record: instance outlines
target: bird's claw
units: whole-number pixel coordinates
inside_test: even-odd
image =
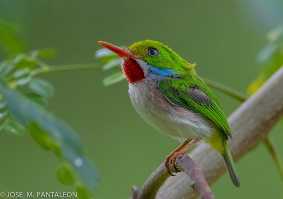
[[[167,157],[165,161],[165,166],[169,175],[174,176],[175,176],[176,173],[180,172],[180,168],[179,170],[176,165],[176,160],[178,156],[183,155],[185,154],[183,153],[178,152],[174,152],[168,156]]]
[[[165,166],[168,172],[171,176],[175,176],[175,174],[181,171],[176,164],[176,159],[181,156],[185,155],[188,150],[190,146],[200,140],[198,139],[200,138],[188,138],[179,146],[172,152],[168,155],[165,161]]]

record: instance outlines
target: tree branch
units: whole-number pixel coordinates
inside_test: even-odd
[[[283,67],[275,74],[269,80],[256,94],[252,96],[245,102],[230,116],[229,121],[233,130],[233,138],[231,144],[232,153],[237,160],[254,148],[255,148],[261,139],[265,137],[274,125],[280,118],[283,114],[283,94],[282,90],[283,86]],[[197,197],[196,190],[192,187],[194,183],[186,174],[182,173],[177,174],[177,176],[169,177],[162,163],[149,177],[143,186],[140,190],[136,189],[136,199],[151,199],[155,198],[160,199],[164,198],[169,199],[179,199],[184,198],[189,199]],[[201,168],[207,180],[210,184],[214,183],[218,178],[224,174],[225,168],[222,158],[206,144],[202,143],[197,146],[191,153],[190,156]]]
[[[249,97],[242,94],[238,91],[226,86],[221,84],[222,83],[215,82],[208,79],[205,79],[206,83],[212,88],[219,91],[228,96],[235,99],[241,103],[247,100],[248,98]],[[282,181],[283,181],[283,162],[280,157],[278,152],[277,152],[275,147],[271,140],[267,135],[265,138],[263,138],[262,142],[267,150],[272,159],[272,160],[275,165],[278,172],[280,176]]]
[[[202,199],[214,199],[214,196],[204,176],[201,168],[187,155],[182,155],[178,156],[175,163],[176,167],[180,171],[184,172],[190,178],[191,178],[194,183],[192,185],[195,190],[201,195]],[[148,188],[152,190],[151,192],[141,191],[135,186],[132,187],[132,195],[131,199],[153,198],[155,197],[157,192],[162,184],[166,179],[168,176],[168,171],[163,169],[163,171],[165,171],[164,175],[160,175],[159,178],[159,182],[152,184],[152,182],[148,182],[149,187]],[[149,186],[153,185],[153,187]]]
[[[214,196],[204,176],[201,168],[187,155],[182,155],[177,158],[175,163],[178,168],[189,176],[194,183],[193,186],[197,193],[199,193],[202,199],[214,199]]]

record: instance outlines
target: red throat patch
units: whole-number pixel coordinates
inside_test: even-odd
[[[124,60],[123,67],[123,71],[129,83],[134,83],[141,80],[145,78],[144,73],[142,69],[138,63],[133,59],[132,58],[128,58]]]

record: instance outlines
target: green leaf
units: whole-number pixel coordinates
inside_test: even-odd
[[[38,50],[28,54],[19,54],[13,59],[0,63],[0,77],[8,84],[13,88],[16,89],[25,95],[30,99],[42,105],[48,105],[48,100],[53,94],[54,90],[51,84],[44,80],[38,78],[34,78],[34,76],[48,68],[48,65],[41,61],[40,56],[43,57],[48,55],[49,51],[47,50],[42,51]]]
[[[103,80],[103,84],[106,86],[110,86],[111,85],[119,82],[125,79],[125,78],[122,72],[119,72],[115,73],[107,77]]]
[[[24,43],[23,38],[20,37],[19,33],[19,29],[16,25],[0,19],[0,43],[1,47],[6,55],[9,57],[13,56],[18,53],[22,52],[25,48],[25,44]]]
[[[62,184],[67,185],[74,185],[76,180],[74,175],[74,171],[73,170],[68,163],[64,163],[62,164],[61,164],[57,170],[56,174],[58,179]]]
[[[47,98],[52,97],[54,93],[54,89],[52,85],[48,82],[44,80],[36,78],[34,78],[30,81],[29,85],[29,89],[30,89],[32,93],[34,93],[42,97]]]
[[[276,42],[281,39],[279,38],[282,37],[283,33],[283,26],[281,26],[283,25],[279,26],[271,30],[267,35],[267,37],[268,41],[272,42]]]
[[[269,61],[272,57],[276,51],[277,50],[277,46],[273,44],[270,44],[265,47],[258,53],[257,60],[260,63],[265,63]]]
[[[14,120],[10,119],[12,118],[7,118],[3,124],[1,126],[1,131],[5,132],[6,133],[17,135],[23,135],[25,133],[26,129],[20,124]]]
[[[44,149],[53,151],[58,157],[61,157],[61,150],[58,142],[53,138],[48,135],[48,132],[44,131],[36,122],[31,122],[27,127],[28,130],[33,139]]]
[[[81,199],[90,199],[91,197],[91,193],[86,189],[85,188],[82,184],[77,184],[76,186],[76,190],[78,194],[78,198]]]
[[[263,68],[261,68],[259,73],[254,81],[249,85],[247,90],[249,94],[252,94],[256,92],[265,82],[268,79],[279,69],[282,67],[283,63],[283,27],[281,26],[280,26],[270,31],[267,37],[268,37],[268,41],[265,47],[259,52],[257,57],[257,61],[261,66]]]
[[[106,71],[107,70],[117,67],[121,65],[121,59],[115,59],[111,60],[105,64],[102,68],[102,69]]]
[[[96,51],[96,57],[100,62],[104,64],[102,67],[102,68],[104,71],[114,69],[118,66],[120,66],[122,62],[120,58],[115,54],[111,51],[107,49],[103,48]],[[122,72],[120,71],[106,77],[103,79],[103,83],[105,86],[109,86],[119,82],[125,79],[125,78]]]
[[[117,59],[117,55],[111,51],[105,48],[103,48],[98,50],[97,50],[95,54],[95,58],[104,63],[106,63],[114,59]]]
[[[266,46],[260,51],[259,56],[260,63],[264,64],[273,65],[275,64],[282,65],[283,61],[283,26],[278,26],[280,27],[275,28],[268,33],[268,42]]]

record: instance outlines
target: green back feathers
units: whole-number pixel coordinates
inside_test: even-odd
[[[200,79],[198,75],[188,74],[185,79],[177,80],[162,80],[159,84],[159,88],[164,95],[173,103],[177,105],[181,106],[196,113],[198,113],[212,123],[221,134],[226,140],[230,135],[231,131],[225,115],[220,106],[218,100],[215,96],[207,86],[202,79]]]
[[[143,40],[145,41],[140,41],[135,43],[130,46],[129,45],[129,49],[134,55],[143,60],[149,64],[156,67],[163,68],[168,68],[173,69],[177,72],[181,74],[188,72],[190,69],[194,68],[194,64],[191,64],[181,57],[175,52],[167,46],[164,44],[158,41],[148,40]],[[149,48],[153,48],[158,50],[158,56],[151,56],[147,53]]]

